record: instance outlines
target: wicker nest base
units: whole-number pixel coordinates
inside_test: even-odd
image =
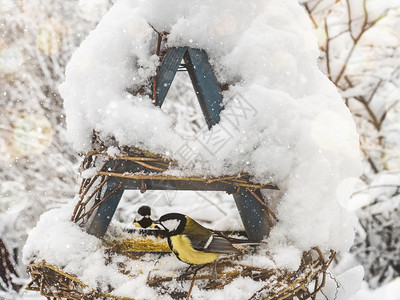
[[[263,281],[263,287],[254,293],[249,299],[267,299],[271,300],[286,299],[315,299],[325,283],[327,270],[336,253],[332,250],[326,258],[317,248],[303,254],[301,265],[297,271],[293,272],[277,269],[263,269],[258,267],[245,265],[229,258],[223,258],[218,261],[216,281],[211,280],[212,274],[212,266],[206,266],[200,269],[194,268],[194,273],[187,276],[184,280],[191,284],[189,288],[185,290],[181,285],[171,285],[171,282],[178,281],[177,277],[164,276],[151,272],[146,283],[160,294],[167,294],[176,299],[189,299],[194,284],[201,290],[222,289],[238,277],[248,277],[255,281]],[[84,299],[99,299],[103,298],[112,299],[133,300],[134,298],[116,296],[111,292],[98,291],[90,287],[74,276],[44,262],[29,264],[28,270],[32,277],[32,281],[28,284],[27,289],[39,292],[49,299],[69,299],[73,300]],[[178,286],[182,288],[171,290],[171,286]]]

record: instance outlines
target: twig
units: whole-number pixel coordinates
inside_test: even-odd
[[[332,76],[330,66],[330,44],[329,31],[327,23],[327,19],[325,17],[324,22],[324,28],[326,36],[325,50],[326,60],[327,74],[329,79],[332,81]]]
[[[365,33],[387,14],[387,10],[380,16],[372,22],[368,22],[369,17],[366,5],[366,0],[363,0],[363,5],[364,19],[360,32],[357,36],[354,36],[353,33],[351,26],[352,21],[350,20],[348,22],[349,29],[349,33],[353,41],[353,44],[347,55],[345,59],[345,61],[339,73],[334,81],[333,81],[336,86],[338,86],[338,84],[345,72],[347,68],[348,63],[354,51],[362,37]],[[346,0],[346,4],[348,8],[348,12],[349,18],[351,18],[351,11],[350,4],[348,0]]]
[[[263,199],[260,199],[258,195],[252,190],[248,188],[247,189],[256,199],[267,211],[269,215],[270,214],[277,222],[278,220],[278,219],[276,215],[265,202],[261,200]]]
[[[194,284],[196,277],[198,269],[195,269],[194,273],[193,274],[193,278],[191,282],[191,283],[187,296],[186,300],[189,300],[190,298],[191,293],[194,286]]]
[[[318,26],[312,14],[312,12],[308,5],[308,3],[304,3],[304,5],[303,5],[305,8],[315,28],[319,27]]]
[[[353,34],[352,25],[352,23],[351,8],[349,0],[346,0],[347,13],[348,17],[348,21],[347,23],[348,27],[348,31],[354,43],[355,43],[356,39]]]
[[[124,181],[122,180],[117,187],[114,188],[111,192],[104,196],[102,200],[98,203],[92,206],[89,211],[85,213],[81,216],[78,218],[77,218],[76,222],[82,219],[87,216],[90,216],[97,207],[104,202],[113,194],[119,189],[123,186]]]
[[[359,194],[363,192],[370,190],[368,189],[383,188],[399,188],[400,186],[400,185],[388,184],[384,184],[382,185],[374,186],[370,186],[364,189],[357,191],[350,195],[352,196],[349,197],[352,197],[357,194]]]

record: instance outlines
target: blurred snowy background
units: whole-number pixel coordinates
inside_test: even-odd
[[[63,81],[65,66],[74,50],[94,27],[112,4],[111,0],[79,0],[62,1],[40,0],[0,0],[0,233],[0,299],[30,299],[42,297],[27,293],[23,288],[28,279],[21,257],[21,251],[29,232],[35,225],[42,213],[63,203],[74,196],[79,187],[79,157],[66,139],[63,103],[58,91],[59,84]],[[365,285],[354,299],[400,299],[400,122],[400,5],[397,0],[310,0],[301,2],[311,18],[321,51],[319,63],[322,70],[337,87],[350,110],[358,127],[365,168],[363,176],[349,183],[348,192],[352,194],[351,201],[341,204],[358,215],[359,221],[356,238],[350,254],[338,257],[334,271],[341,273],[359,264],[363,265]],[[124,223],[131,219],[142,197],[155,207],[172,205],[182,212],[191,213],[192,217],[206,222],[227,214],[233,204],[233,200],[222,193],[178,193],[170,192],[148,192],[144,195],[137,192],[125,193],[115,219]],[[173,84],[168,97],[177,101],[167,101],[163,109],[177,116],[177,128],[191,136],[205,125],[190,83],[180,73],[179,84]],[[189,197],[198,200],[195,206],[186,209],[181,204]]]

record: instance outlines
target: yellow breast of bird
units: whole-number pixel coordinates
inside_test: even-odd
[[[198,251],[191,246],[190,241],[185,235],[178,235],[170,237],[173,249],[172,250],[177,256],[181,261],[191,264],[205,264],[210,263],[216,260],[221,254],[219,253],[210,253]]]
[[[136,227],[141,227],[141,225],[137,222],[133,222],[133,225]]]

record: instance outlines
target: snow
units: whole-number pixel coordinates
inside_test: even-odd
[[[24,263],[39,262],[45,257],[47,263],[57,266],[67,273],[76,274],[78,278],[93,288],[100,286],[107,282],[114,286],[122,286],[129,278],[118,271],[117,263],[120,257],[111,260],[114,263],[106,263],[107,255],[101,240],[84,232],[78,225],[70,221],[67,212],[74,207],[70,204],[60,209],[54,209],[42,215],[37,227],[30,232],[27,242],[23,250],[24,256]],[[135,278],[136,286],[131,284],[132,292],[137,288],[143,285],[141,277]],[[138,293],[138,298],[146,298],[146,296]],[[148,295],[152,295],[152,290],[148,288]]]
[[[374,300],[378,299],[387,300],[396,300],[400,299],[400,277],[398,277],[393,280],[387,284],[375,290],[370,290],[365,282],[363,285],[363,288],[354,295],[355,296],[350,299],[353,300]]]
[[[272,230],[269,240],[271,248],[292,245],[302,251],[318,245],[324,249],[347,250],[353,242],[354,220],[340,205],[336,198],[336,190],[343,181],[350,177],[357,177],[360,173],[358,138],[350,113],[343,103],[334,86],[317,67],[318,48],[307,15],[296,1],[240,2],[214,1],[146,1],[134,2],[122,0],[116,3],[75,53],[67,66],[66,79],[60,88],[65,104],[69,134],[77,151],[90,151],[92,131],[96,130],[104,141],[113,136],[120,146],[134,145],[176,160],[184,167],[177,170],[170,170],[171,174],[217,176],[249,172],[255,181],[260,183],[275,182],[281,189],[282,195],[278,209],[279,224]],[[125,91],[147,85],[159,62],[155,52],[156,35],[151,25],[157,30],[169,32],[167,47],[189,46],[206,50],[220,82],[229,83],[229,89],[222,94],[225,107],[221,114],[221,121],[210,130],[209,135],[225,140],[223,146],[207,144],[205,148],[201,135],[187,141],[173,128],[174,118],[152,104],[148,96],[130,94]],[[179,152],[186,146],[197,154],[190,162]],[[239,118],[235,117],[239,106],[248,108]]]
[[[348,270],[344,272],[337,276],[332,275],[329,273],[327,277],[327,282],[323,290],[323,295],[319,295],[317,299],[330,299],[345,300],[350,299],[354,294],[360,290],[364,273],[363,267],[359,265]]]
[[[177,277],[186,270],[187,264],[181,262],[172,255],[161,256],[157,254],[148,254],[140,260],[134,260],[122,254],[112,252],[103,241],[87,233],[76,224],[69,220],[69,214],[73,207],[72,202],[59,208],[49,211],[42,215],[38,224],[30,233],[23,251],[25,265],[33,262],[40,263],[44,257],[47,263],[56,266],[66,272],[73,275],[93,289],[99,288],[106,290],[109,286],[113,287],[112,295],[131,297],[137,299],[152,299],[157,298],[157,291],[146,284],[148,278],[157,275]],[[195,299],[226,299],[229,295],[229,299],[243,299],[245,295],[249,297],[266,283],[261,282],[254,282],[248,278],[237,278],[222,290],[200,291],[196,285],[192,294]],[[122,231],[121,223],[116,222],[110,225],[105,240],[118,237],[125,238],[133,238],[135,233],[129,234]],[[272,261],[260,256],[244,255],[243,263],[251,265],[255,263],[260,266],[276,267]],[[188,290],[190,282],[185,282],[182,287],[179,282],[174,280],[169,284],[169,288]],[[174,299],[166,294],[162,299]],[[120,271],[124,269],[126,273]]]
[[[275,181],[282,191],[263,191],[274,211],[278,210],[283,223],[266,242],[268,248],[247,258],[242,263],[252,266],[275,267],[275,261],[282,267],[295,268],[304,243],[326,244],[327,233],[340,232],[335,215],[338,206],[358,213],[357,239],[348,257],[339,254],[329,272],[336,282],[329,277],[324,293],[328,299],[367,299],[399,300],[400,278],[395,269],[399,256],[398,245],[399,169],[399,97],[397,68],[399,64],[399,0],[367,0],[368,22],[384,16],[365,33],[347,62],[346,58],[353,44],[350,36],[360,33],[364,17],[362,1],[303,0],[311,7],[321,49],[318,59],[321,68],[335,80],[342,67],[347,68],[337,85],[357,123],[366,162],[362,178],[337,175],[341,180],[330,182],[302,163],[309,158],[306,134],[317,144],[316,158],[326,157],[333,148],[344,154],[356,149],[352,143],[341,142],[352,138],[353,130],[338,129],[350,119],[330,110],[331,102],[322,110],[323,94],[338,97],[318,85],[325,80],[311,70],[310,59],[299,59],[306,52],[316,57],[314,42],[297,14],[278,1],[217,2],[208,7],[210,2],[143,2],[125,3],[141,17],[126,19],[113,29],[107,25],[116,22],[110,18],[98,34],[93,52],[82,49],[76,64],[83,71],[81,83],[73,91],[91,97],[94,89],[106,100],[91,107],[72,97],[68,119],[69,131],[78,151],[89,141],[91,129],[79,128],[101,126],[120,139],[106,151],[111,156],[121,154],[117,146],[137,139],[143,146],[180,161],[183,170],[171,170],[170,174],[217,174],[247,169],[258,181]],[[64,76],[64,67],[74,49],[114,0],[74,1],[23,1],[1,0],[0,5],[1,30],[0,47],[1,106],[0,137],[0,237],[13,257],[18,277],[12,280],[25,285],[30,279],[21,260],[21,250],[28,234],[43,212],[66,202],[79,187],[77,157],[65,138],[64,113],[56,88]],[[206,144],[209,134],[190,82],[184,72],[178,73],[159,115],[171,126],[163,134],[178,133],[166,145],[154,144],[141,128],[130,128],[132,118],[146,112],[153,117],[154,107],[142,109],[140,99],[127,95],[127,109],[132,101],[138,104],[135,113],[119,111],[119,98],[108,101],[106,92],[122,94],[112,86],[122,80],[124,71],[117,66],[113,72],[111,62],[126,59],[118,51],[119,44],[108,52],[109,40],[119,36],[111,31],[122,27],[126,36],[140,41],[133,45],[126,64],[136,65],[136,53],[144,64],[127,71],[138,84],[129,86],[129,91],[142,82],[150,71],[155,47],[155,35],[147,20],[157,29],[170,30],[169,44],[203,47],[207,50],[219,80],[231,86],[223,96],[227,105],[220,125],[211,134],[225,140],[222,146]],[[25,263],[49,258],[89,281],[93,288],[102,288],[108,279],[102,272],[116,272],[115,264],[125,260],[115,256],[109,269],[101,265],[108,258],[102,245],[69,221],[73,208],[73,204],[42,218],[33,234],[25,250]],[[112,222],[130,222],[141,203],[151,204],[156,217],[168,212],[183,212],[213,229],[244,229],[231,195],[209,192],[148,191],[122,200]],[[216,293],[213,298],[237,293],[237,297],[248,298],[254,287],[249,279],[243,278],[225,290]],[[0,299],[43,299],[37,292],[1,290],[5,286],[0,282]],[[314,93],[317,104],[307,127],[306,106],[301,91],[306,95]],[[194,161],[173,150],[184,146],[196,148],[198,155]],[[177,273],[187,267],[172,256],[164,267]],[[115,288],[118,294],[129,294],[131,282],[124,277]],[[66,251],[84,240],[89,240],[75,265],[69,256],[77,258],[79,251]],[[268,104],[255,106],[252,98],[268,93]],[[80,179],[92,177],[99,169],[93,168],[82,173]],[[135,285],[140,295],[145,294],[144,278],[138,278],[141,284]],[[342,171],[336,154],[326,160]],[[370,117],[375,115],[382,126],[375,128]],[[364,281],[358,294],[362,275],[359,263],[365,267]],[[150,33],[149,47],[139,48]],[[356,99],[372,99],[367,107]],[[158,122],[155,118],[147,132],[161,130],[152,128]],[[340,248],[341,242],[335,236],[331,243]],[[325,204],[334,201],[332,217],[326,212],[333,207]],[[345,242],[351,238],[350,230],[345,231]],[[203,297],[195,285],[195,297]],[[105,110],[114,115],[104,120]],[[118,5],[120,9],[113,15],[126,15]],[[235,112],[243,113],[242,118],[235,119]],[[333,192],[319,191],[322,185]],[[237,110],[243,103],[248,111]],[[78,116],[71,115],[75,104]],[[59,251],[65,258],[53,257]],[[76,120],[76,134],[71,131]],[[101,37],[110,30],[107,40]],[[353,18],[348,21],[348,8]],[[59,236],[68,233],[65,241]],[[104,74],[111,74],[102,82]],[[317,159],[317,167],[324,165]],[[81,266],[89,266],[84,273]]]
[[[324,250],[347,251],[353,242],[356,219],[348,210],[353,183],[361,172],[358,136],[350,113],[344,104],[335,87],[317,67],[318,47],[308,17],[296,0],[282,2],[278,0],[235,2],[224,0],[216,2],[209,0],[137,1],[119,0],[106,15],[76,51],[67,67],[65,81],[60,87],[67,117],[68,133],[77,152],[90,152],[93,129],[99,133],[101,139],[110,145],[107,153],[112,156],[120,154],[117,146],[133,145],[178,161],[181,167],[169,170],[170,174],[211,177],[249,172],[256,183],[276,183],[281,189],[270,205],[276,209],[279,222],[272,230],[258,254],[244,256],[242,264],[297,270],[302,252],[316,246]],[[139,262],[117,254],[111,256],[102,241],[90,235],[69,220],[76,200],[72,198],[69,204],[45,213],[30,234],[23,252],[25,263],[46,261],[76,276],[92,288],[105,288],[106,282],[116,289],[112,292],[120,296],[133,296],[138,299],[157,298],[156,291],[146,285],[147,276],[155,271],[176,277],[187,266],[172,256],[158,257],[150,255]],[[169,32],[167,47],[187,46],[206,50],[219,82],[229,84],[229,89],[223,92],[224,109],[219,123],[208,132],[204,127],[193,137],[178,128],[173,114],[154,106],[149,96],[127,93],[149,85],[159,63],[155,51],[157,35],[153,29]],[[211,222],[214,229],[237,229],[242,227],[236,208],[226,203],[226,213],[196,210],[196,204],[188,205],[187,196],[177,196],[172,207],[170,201],[155,195],[156,215],[172,212],[190,213],[193,218]],[[195,284],[192,295],[196,299],[241,299],[250,297],[264,284],[245,278],[238,278],[221,291],[200,291]],[[338,275],[338,281],[343,281],[344,290],[337,293],[341,297],[349,297],[354,294],[361,283],[363,271],[355,266]],[[335,282],[330,282],[325,291],[330,295],[337,292]],[[92,177],[97,169],[90,169],[81,174],[83,178]],[[190,159],[181,152],[185,147],[194,153]],[[118,268],[122,265],[131,272],[131,276],[125,275]],[[207,142],[211,136],[221,142],[214,144]],[[179,288],[178,282],[173,282],[170,288]],[[147,200],[153,196],[146,191]],[[107,234],[116,233],[112,227]],[[132,211],[126,210],[125,217]]]

